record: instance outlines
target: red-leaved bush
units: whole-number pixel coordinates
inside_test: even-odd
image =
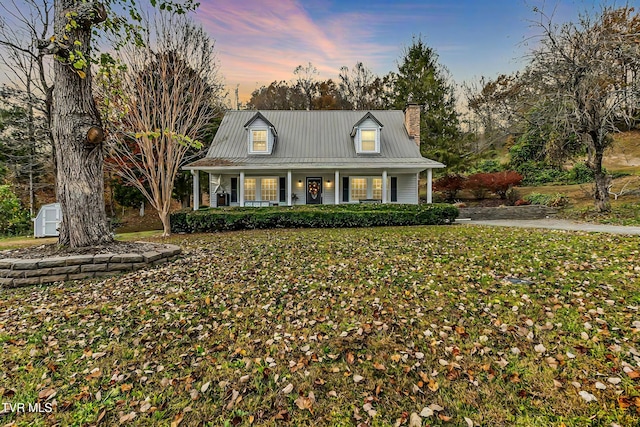
[[[447,175],[440,178],[434,182],[433,187],[434,191],[442,192],[444,196],[447,201],[453,201],[455,198],[458,192],[464,188],[465,177],[455,174]]]
[[[489,191],[497,195],[502,199],[506,199],[506,194],[508,189],[521,183],[523,178],[520,174],[514,171],[502,171],[504,172],[484,173],[480,173],[469,176],[465,183],[465,188],[471,191],[477,199],[485,199]]]

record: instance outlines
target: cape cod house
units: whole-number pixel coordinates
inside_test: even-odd
[[[418,204],[418,174],[427,169],[427,202],[431,203],[432,169],[446,167],[441,163],[422,157],[419,148],[420,109],[418,105],[408,105],[405,110],[348,111],[229,111],[225,115],[205,157],[185,166],[193,174],[194,196],[194,209],[198,209],[200,192],[198,171],[208,172],[210,182],[210,203],[211,207],[230,206],[255,206],[315,204],[335,204],[367,202]]]

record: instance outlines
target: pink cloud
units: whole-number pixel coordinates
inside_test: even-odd
[[[336,78],[342,65],[352,66],[360,60],[373,69],[382,62],[388,62],[388,56],[398,52],[398,46],[385,46],[374,42],[372,32],[378,18],[364,13],[345,13],[332,16],[323,22],[314,20],[297,0],[221,0],[214,3],[203,2],[195,15],[216,42],[223,74],[229,87],[235,89],[236,84],[240,84],[241,100],[247,101],[252,91],[263,84],[268,84],[272,81],[292,79],[295,66],[311,63],[318,69],[321,79]]]

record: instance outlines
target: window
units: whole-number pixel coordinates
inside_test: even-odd
[[[360,130],[361,148],[360,146],[362,152],[376,152],[376,144],[377,130]]]
[[[262,178],[260,187],[261,189],[261,200],[277,201],[278,183],[277,178]]]
[[[357,201],[361,199],[367,199],[367,178],[351,178],[351,201]]]
[[[355,202],[362,199],[371,199],[382,200],[382,177],[355,177],[350,179],[350,200],[348,201]],[[390,189],[392,181],[391,177],[387,177],[387,201],[391,200],[389,197],[391,193]],[[342,201],[346,201],[346,199]]]
[[[256,179],[254,178],[245,178],[244,185],[245,196],[245,200],[247,200],[251,201],[256,200]]]
[[[382,179],[380,178],[373,178],[372,181],[372,198],[375,199],[382,199]]]
[[[267,152],[267,130],[252,130],[252,139],[251,152]]]

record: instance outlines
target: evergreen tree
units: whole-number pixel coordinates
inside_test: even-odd
[[[395,95],[394,108],[404,109],[409,102],[421,105],[421,132],[420,137],[422,154],[426,157],[437,159],[447,165],[449,171],[460,168],[464,152],[463,139],[455,106],[454,86],[449,83],[448,70],[438,63],[438,56],[435,50],[425,44],[419,36],[413,39],[412,45],[406,48],[398,65],[398,70],[395,81]]]

